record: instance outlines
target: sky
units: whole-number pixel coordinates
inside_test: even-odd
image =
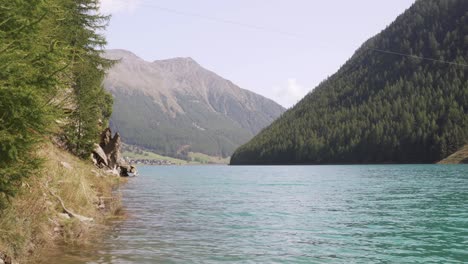
[[[334,0],[181,0],[101,0],[101,12],[113,15],[105,34],[109,43],[107,49],[126,49],[148,61],[180,57],[191,57],[201,65],[240,86],[269,98],[288,108],[292,106],[321,82],[338,70],[362,43],[385,28],[400,14],[410,7],[414,0],[356,0],[350,1]]]

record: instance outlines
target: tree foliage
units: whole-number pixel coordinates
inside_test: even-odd
[[[449,155],[468,142],[468,85],[467,76],[468,52],[467,48],[468,2],[463,0],[443,0],[425,1],[419,0],[387,28],[366,42],[340,70],[321,84],[296,105],[252,140],[237,150],[231,160],[231,164],[312,164],[335,163],[431,163]],[[449,62],[453,64],[381,52],[375,49],[407,54]]]
[[[40,162],[35,153],[38,143],[49,136],[52,130],[56,130],[55,121],[59,119],[66,120],[66,137],[70,139],[69,144],[74,146],[71,150],[83,156],[89,149],[89,144],[98,136],[97,129],[99,118],[105,121],[109,118],[112,101],[108,94],[100,87],[105,71],[112,62],[101,59],[100,54],[105,41],[97,32],[104,27],[108,17],[97,15],[97,0],[18,0],[12,1],[0,0],[0,199],[12,196],[23,178],[29,176],[37,170]],[[71,113],[67,116],[64,110],[67,101],[71,102]],[[75,124],[81,124],[82,130],[78,132]],[[80,147],[76,147],[77,142],[83,142]]]
[[[102,86],[105,72],[112,65],[112,61],[102,58],[103,48],[106,43],[104,37],[97,32],[105,28],[108,18],[98,14],[99,0],[69,0],[66,10],[68,19],[67,22],[67,28],[73,30],[64,30],[64,38],[69,44],[69,56],[72,62],[71,72],[72,80],[71,86],[73,90],[75,102],[70,124],[67,128],[67,136],[70,149],[76,154],[82,157],[87,157],[92,149],[101,129],[98,120],[106,120],[110,117],[112,101],[110,97]]]

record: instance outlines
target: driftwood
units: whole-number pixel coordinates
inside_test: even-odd
[[[49,191],[51,194],[53,196],[59,201],[62,207],[64,212],[70,216],[71,218],[75,218],[82,222],[92,222],[93,220],[93,218],[86,217],[75,213],[68,209],[66,207],[63,201],[59,196],[54,193],[49,189]]]

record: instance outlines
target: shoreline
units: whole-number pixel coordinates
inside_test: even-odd
[[[38,153],[44,160],[43,166],[37,174],[24,181],[19,189],[19,194],[11,200],[10,205],[2,211],[2,216],[0,220],[0,258],[5,264],[12,263],[51,263],[45,259],[49,253],[64,246],[81,246],[98,241],[105,232],[110,220],[126,216],[122,212],[120,185],[126,183],[129,179],[113,175],[95,167],[90,161],[80,159],[50,143],[44,143]]]

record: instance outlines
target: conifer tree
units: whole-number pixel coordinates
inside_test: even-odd
[[[418,1],[386,29],[366,42],[338,72],[323,82],[295,106],[246,144],[237,149],[231,159],[231,164],[279,164],[304,163],[309,164],[334,163],[432,163],[449,155],[468,142],[468,83],[467,72],[468,58],[466,49],[468,16],[468,2],[464,0],[436,1]],[[314,138],[305,141],[301,138]]]
[[[61,51],[53,48],[54,39],[49,35],[43,33],[43,26],[47,21],[47,16],[51,11],[51,5],[43,1],[35,0],[29,1],[20,0],[16,1],[2,1],[0,8],[0,201],[5,197],[13,195],[20,180],[34,172],[40,163],[34,152],[34,147],[42,138],[46,131],[47,127],[57,114],[52,103],[52,96],[58,89],[58,82],[54,73],[59,69]]]
[[[98,32],[104,28],[109,17],[98,15],[98,0],[18,0],[12,1],[0,0],[0,204],[4,202],[5,198],[13,195],[24,178],[33,174],[40,166],[40,159],[35,155],[39,143],[50,136],[52,131],[60,130],[54,121],[65,117],[63,108],[66,100],[70,96],[74,111],[68,117],[69,122],[65,126],[71,150],[83,157],[88,155],[91,147],[97,139],[100,120],[106,125],[112,111],[112,97],[104,91],[101,85],[106,69],[111,66],[112,62],[101,58],[102,49],[106,42]]]

